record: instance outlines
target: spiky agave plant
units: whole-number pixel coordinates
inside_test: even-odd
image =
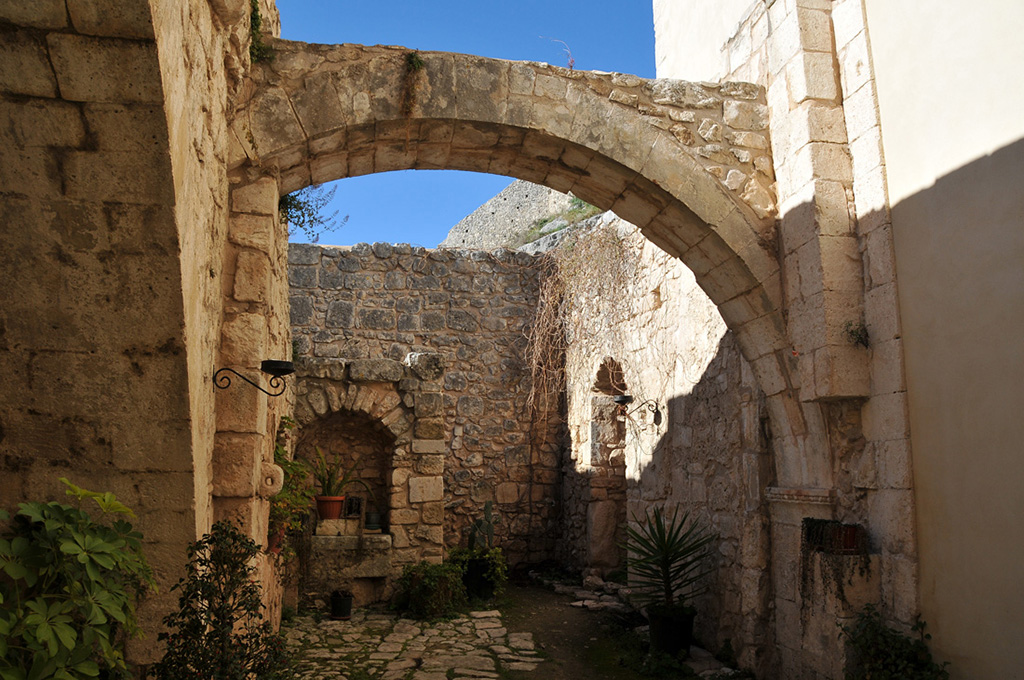
[[[687,511],[680,517],[676,507],[671,518],[667,520],[660,507],[646,512],[643,518],[633,517],[636,527],[627,525],[625,547],[627,551],[627,564],[635,584],[634,593],[641,604],[659,606],[667,608],[686,606],[687,600],[702,592],[706,587],[702,582],[711,570],[707,561],[710,545],[719,537],[695,521],[691,522]]]

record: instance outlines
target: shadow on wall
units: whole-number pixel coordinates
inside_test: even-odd
[[[913,448],[913,485],[916,503],[922,616],[928,623],[937,657],[950,660],[961,677],[1011,677],[1024,665],[1024,648],[1019,644],[1024,618],[1021,602],[1020,565],[1024,560],[1024,542],[1005,538],[1020,535],[1020,519],[1024,514],[1024,459],[1020,456],[1024,432],[1024,361],[1022,357],[1024,315],[1024,143],[1024,138],[940,178],[934,185],[893,205],[892,214]]]
[[[650,446],[646,452],[638,448],[639,477],[630,479],[630,516],[642,516],[645,510],[656,506],[679,507],[720,536],[712,555],[717,564],[708,581],[708,590],[694,603],[698,610],[695,633],[709,651],[717,652],[728,638],[744,666],[760,670],[769,663],[774,635],[770,621],[771,591],[769,517],[764,491],[774,480],[764,399],[738,349],[733,333],[727,332],[720,340],[716,354],[689,393],[671,397],[663,405],[663,423],[653,427],[651,414],[645,414],[648,434],[630,426],[629,435],[638,447]]]
[[[585,460],[581,470],[569,459],[564,469],[564,488],[583,500],[565,507],[567,531],[578,536],[572,562],[607,573],[615,571],[593,561],[593,543],[613,534],[616,527],[594,526],[595,521],[607,519],[597,508],[609,504],[603,480],[610,476],[600,466],[607,463],[604,450],[617,430],[602,421],[609,407],[621,430],[618,457],[624,454],[630,466],[619,471],[627,488],[628,516],[641,516],[654,507],[680,508],[721,535],[712,555],[716,563],[705,594],[698,599],[697,637],[706,648],[716,653],[728,638],[744,665],[762,670],[769,664],[774,633],[770,618],[771,594],[768,509],[762,492],[773,482],[764,400],[738,349],[731,331],[722,337],[706,370],[693,378],[690,392],[671,397],[644,393],[640,381],[629,379],[629,392],[636,398],[630,405],[616,405],[608,395],[593,393],[590,447],[575,454]],[[658,401],[657,415],[644,405],[646,398]],[[623,353],[619,358],[629,372],[630,357]]]

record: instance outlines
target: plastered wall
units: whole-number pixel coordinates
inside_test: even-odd
[[[921,608],[939,658],[951,661],[952,678],[1009,678],[1019,676],[1024,662],[1024,589],[1019,578],[1024,551],[1020,541],[1005,538],[1020,535],[1019,517],[1024,516],[1024,468],[1020,455],[1024,433],[1024,370],[1020,338],[1024,328],[1024,146],[1024,86],[1015,67],[1023,62],[1024,7],[1015,2],[944,2],[923,12],[915,2],[868,0],[865,5],[875,75],[893,229],[907,372],[919,538]],[[949,106],[950,94],[970,106]],[[970,133],[950,136],[943,131],[960,129]]]

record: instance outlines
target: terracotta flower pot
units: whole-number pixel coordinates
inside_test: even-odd
[[[332,520],[339,519],[343,513],[345,502],[345,496],[315,496],[318,516],[322,520]]]
[[[283,539],[285,532],[284,527],[280,527],[273,530],[268,534],[267,547],[267,551],[273,554],[279,554],[281,551]]]

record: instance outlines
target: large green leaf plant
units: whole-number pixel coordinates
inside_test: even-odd
[[[135,602],[154,583],[152,573],[141,551],[141,536],[124,517],[134,517],[134,513],[111,494],[87,491],[62,478],[68,496],[77,500],[75,506],[54,502],[22,502],[13,518],[0,509],[0,522],[10,523],[0,542],[0,676],[4,680],[77,680],[96,677],[131,678],[122,650],[127,636],[141,636],[135,613]],[[81,507],[85,501],[93,501],[109,523],[98,522]]]

